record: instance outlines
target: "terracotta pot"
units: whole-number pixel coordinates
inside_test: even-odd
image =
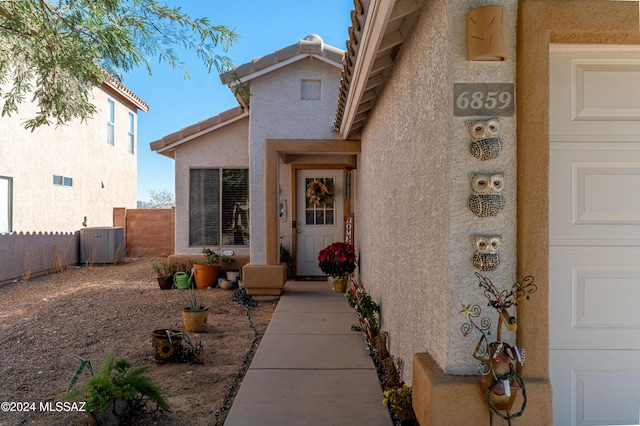
[[[222,280],[220,284],[220,287],[221,289],[230,290],[234,288],[234,282],[229,280]]]
[[[207,331],[208,310],[206,308],[199,311],[192,311],[188,309],[183,309],[182,313],[184,325],[185,332],[203,333]]]
[[[217,285],[218,276],[220,271],[220,265],[210,265],[194,264],[193,266],[195,270],[193,276],[195,280],[195,284],[197,288],[201,288],[214,287]]]

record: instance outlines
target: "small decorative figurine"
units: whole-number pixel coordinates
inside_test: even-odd
[[[471,184],[473,193],[468,200],[468,207],[477,217],[489,217],[496,216],[503,208],[505,203],[503,193],[505,176],[501,172],[493,175],[477,174],[470,174]]]
[[[501,244],[501,236],[486,236],[474,235],[471,237],[473,244],[474,251],[473,260],[474,267],[484,272],[493,271],[500,265],[500,257],[498,251]]]
[[[507,311],[513,306],[517,306],[517,300],[523,298],[529,299],[531,294],[537,290],[533,277],[528,276],[513,285],[510,290],[498,291],[494,284],[486,277],[476,272],[479,281],[479,285],[488,301],[488,305],[498,312],[497,341],[489,342],[488,338],[491,334],[491,321],[485,317],[480,320],[479,325],[473,320],[481,315],[481,309],[479,305],[462,305],[461,314],[465,316],[466,321],[460,328],[465,337],[475,329],[482,333],[473,354],[474,358],[480,361],[481,384],[482,392],[492,412],[511,423],[511,419],[523,415],[527,400],[525,384],[522,377],[516,369],[515,363],[525,364],[525,353],[523,349],[502,341],[501,334],[503,325],[511,332],[517,331],[517,319]],[[522,393],[523,400],[520,411],[512,414],[510,411],[515,401],[519,388]],[[501,412],[505,411],[506,415]]]
[[[482,121],[467,121],[467,128],[472,139],[469,150],[474,157],[483,161],[494,159],[498,157],[502,149],[502,142],[499,136],[500,122],[500,118],[494,118]]]

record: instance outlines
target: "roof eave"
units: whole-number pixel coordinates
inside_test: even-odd
[[[241,107],[235,107],[218,115],[184,128],[177,132],[168,135],[160,139],[150,143],[151,150],[170,158],[175,158],[175,148],[183,144],[238,121],[248,116],[249,112],[245,109]]]
[[[138,110],[145,112],[149,111],[149,105],[146,103],[132,91],[129,89],[122,83],[109,74],[105,72],[104,73],[105,78],[103,84],[107,86],[118,93],[122,96],[128,101],[132,103]]]
[[[358,137],[367,120],[369,111],[373,109],[377,98],[394,66],[398,53],[411,30],[425,0],[398,0],[389,2],[372,0],[354,0],[355,9],[351,13],[352,25],[349,29],[349,38],[347,48],[334,126],[346,140]]]
[[[372,8],[367,15],[363,29],[358,51],[358,57],[353,70],[351,80],[344,107],[344,111],[339,131],[345,139],[349,136],[356,115],[359,107],[359,101],[364,93],[369,74],[375,61],[379,45],[384,35],[384,30],[393,10],[394,2],[372,2]]]

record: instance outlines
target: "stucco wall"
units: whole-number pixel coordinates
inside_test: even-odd
[[[511,282],[515,274],[515,118],[503,119],[503,151],[499,159],[483,164],[468,153],[470,139],[464,123],[469,117],[453,117],[453,84],[457,82],[514,82],[514,66],[516,1],[480,2],[472,7],[488,4],[501,4],[508,7],[510,24],[510,59],[503,62],[466,62],[466,15],[472,6],[452,0],[427,2],[371,115],[362,137],[362,153],[358,170],[358,207],[356,220],[358,244],[361,251],[362,282],[381,304],[383,322],[381,327],[390,333],[390,349],[403,367],[401,374],[406,381],[411,382],[411,359],[415,352],[428,352],[448,374],[476,373],[477,362],[472,355],[478,336],[465,339],[459,329],[465,317],[458,314],[462,303],[487,305],[478,289],[471,260],[473,252],[470,238],[473,233],[495,233],[503,236],[503,264],[492,276],[496,283]],[[468,173],[499,171],[507,174],[506,207],[497,218],[481,219],[476,217],[467,209],[467,200],[471,192]]]
[[[176,221],[175,254],[201,254],[202,247],[189,247],[189,169],[208,168],[245,168],[249,166],[248,142],[249,126],[249,119],[245,117],[207,134],[203,135],[176,147],[175,152]],[[234,246],[230,248],[237,254],[248,254],[248,248]],[[251,238],[253,244],[253,225],[252,223]]]
[[[83,218],[87,216],[88,226],[111,226],[113,207],[136,208],[137,153],[128,153],[128,113],[132,112],[137,118],[137,111],[133,106],[120,102],[118,98],[99,89],[95,89],[93,101],[98,111],[85,124],[75,120],[62,127],[42,126],[33,132],[24,129],[22,121],[34,113],[36,106],[29,104],[22,105],[20,115],[0,118],[3,139],[0,145],[0,175],[13,177],[13,231],[74,232],[82,226]],[[115,100],[115,146],[107,145],[107,97]],[[71,187],[53,185],[53,175],[71,177],[74,183]]]
[[[266,229],[264,213],[265,203],[264,178],[264,163],[265,141],[269,139],[339,139],[339,134],[333,130],[332,124],[335,117],[336,97],[338,92],[341,69],[316,59],[305,58],[286,67],[272,72],[251,81],[251,120],[249,137],[251,149],[250,167],[251,229],[251,264],[256,265],[264,265],[266,261],[265,255]],[[318,79],[322,80],[320,100],[301,100],[301,79]]]

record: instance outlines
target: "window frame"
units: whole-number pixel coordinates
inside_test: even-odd
[[[54,173],[53,178],[53,186],[72,187],[73,185],[73,178],[68,176],[60,175],[55,175]]]
[[[202,167],[202,168],[189,168],[189,191],[188,196],[189,214],[188,227],[189,239],[188,243],[190,247],[225,246],[237,248],[244,247],[249,247],[250,230],[249,219],[249,167]],[[225,174],[230,171],[243,171],[239,181],[240,191],[235,193],[225,185]],[[207,191],[206,185],[217,191],[215,198],[211,195],[209,199],[204,199],[201,191]],[[243,204],[237,201],[233,202],[234,199],[241,199]],[[199,191],[197,195],[193,193],[194,189]],[[235,243],[242,238],[242,244]],[[216,210],[212,214],[211,208]],[[205,173],[211,173],[207,177]],[[246,209],[241,208],[246,205]],[[230,223],[233,228],[229,228]],[[194,178],[198,179],[197,183]]]
[[[135,115],[131,112],[129,112],[128,115],[129,119],[128,142],[128,149],[129,153],[134,154],[135,152]]]
[[[6,210],[7,230],[0,229],[0,234],[13,232],[13,177],[0,175],[0,181],[7,181],[7,212]],[[0,212],[0,213],[4,215],[4,212]]]
[[[111,146],[115,146],[115,101],[109,98],[107,100],[107,144]]]

